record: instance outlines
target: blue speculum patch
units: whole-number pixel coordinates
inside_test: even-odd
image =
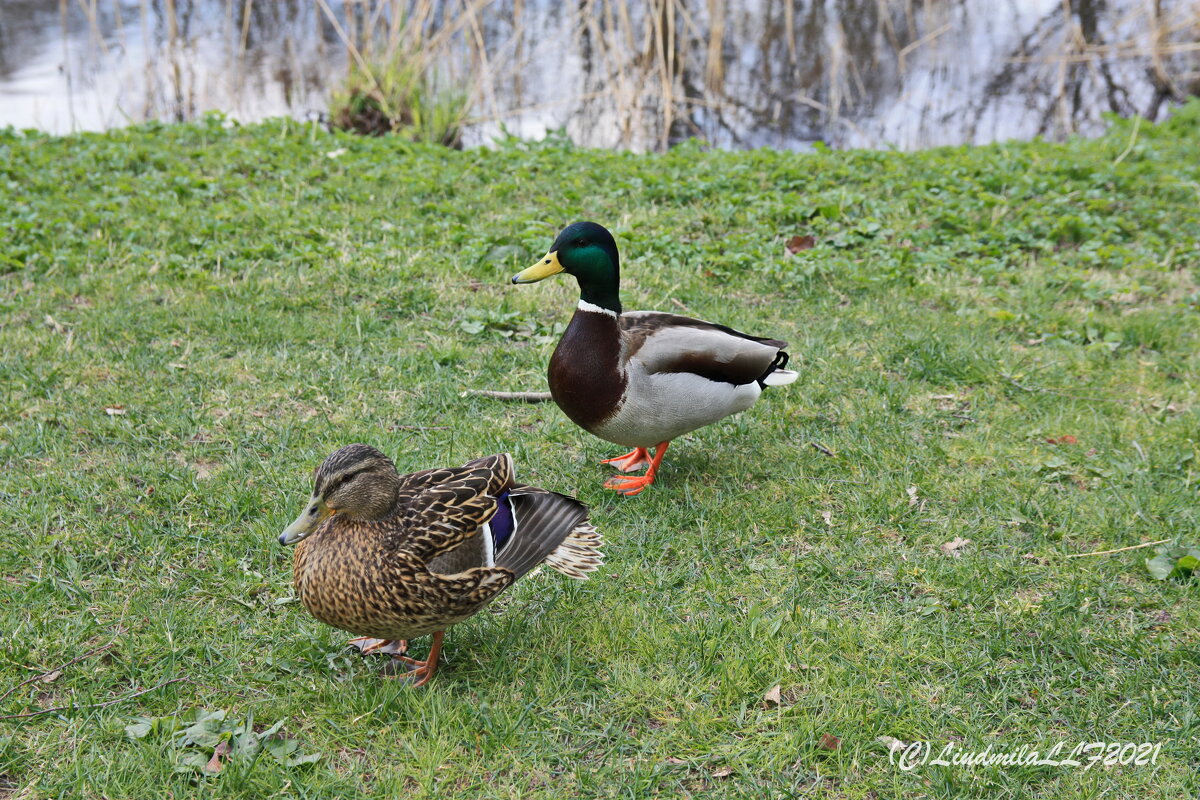
[[[498,555],[508,542],[515,528],[515,518],[508,489],[498,495],[497,500],[498,507],[495,515],[491,518],[490,523],[494,546],[494,552]]]

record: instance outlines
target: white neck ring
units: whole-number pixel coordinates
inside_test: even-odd
[[[616,319],[619,315],[614,311],[580,299],[577,306],[578,310],[588,312],[606,314]]]

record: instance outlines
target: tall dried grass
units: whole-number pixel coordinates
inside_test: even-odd
[[[954,32],[967,0],[865,0],[844,11],[813,0],[579,0],[563,5],[516,0],[292,0],[312,13],[320,43],[330,30],[344,55],[329,62],[345,64],[345,87],[334,101],[344,124],[358,118],[369,131],[402,129],[424,138],[455,141],[435,129],[515,119],[556,105],[574,108],[577,129],[612,131],[605,145],[659,150],[682,138],[722,127],[731,131],[770,125],[805,114],[812,129],[852,128],[856,110],[901,86],[906,75],[921,58],[941,69],[953,69],[959,53],[928,59]],[[1064,0],[1058,10],[1046,16],[999,70],[991,88],[1034,73],[1060,129],[1069,132],[1077,111],[1071,104],[1081,82],[1108,83],[1113,110],[1156,117],[1162,104],[1200,91],[1200,0],[1133,0],[1122,17],[1096,30],[1087,20],[1096,11],[1088,0]],[[165,16],[168,102],[174,118],[195,116],[197,104],[187,76],[188,43],[176,21],[186,0],[167,0],[153,9],[141,0],[142,30],[156,29],[152,15]],[[244,64],[265,0],[224,0],[238,65]],[[1111,65],[1143,65],[1156,90],[1154,103],[1134,109],[1111,86]],[[536,73],[547,48],[578,67],[572,76]],[[74,0],[95,25],[98,0]],[[786,89],[767,98],[754,91],[772,80]],[[550,37],[542,28],[550,18],[567,34]],[[747,41],[750,31],[761,32],[762,41]],[[749,52],[758,53],[754,65],[745,65]],[[529,97],[534,79],[542,89]],[[121,2],[110,0],[119,19]],[[69,0],[60,0],[64,18]]]

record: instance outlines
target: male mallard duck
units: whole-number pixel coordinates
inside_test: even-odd
[[[319,620],[360,636],[384,640],[362,648],[364,652],[398,644],[396,659],[412,666],[417,686],[425,684],[435,673],[445,629],[474,615],[517,580],[543,562],[570,577],[584,578],[601,564],[601,536],[587,520],[587,507],[572,498],[516,482],[511,455],[500,454],[478,459],[456,468],[433,469],[400,476],[390,458],[368,445],[352,444],[333,453],[315,470],[313,494],[300,515],[278,538],[282,545],[297,545],[294,557],[294,591],[309,612]],[[404,657],[408,639],[432,633],[435,638],[425,662]]]
[[[571,420],[599,438],[634,449],[628,454],[603,460],[625,473],[648,466],[644,476],[612,477],[604,485],[625,495],[636,495],[651,484],[671,439],[751,407],[767,385],[781,385],[793,382],[799,374],[784,368],[788,360],[785,341],[751,336],[725,326],[668,313],[645,311],[623,312],[619,296],[619,255],[613,236],[601,224],[578,221],[561,231],[543,260],[512,277],[512,283],[534,283],[563,271],[576,277],[581,291],[578,306],[549,363],[548,379],[552,397]],[[652,460],[648,448],[655,447]]]

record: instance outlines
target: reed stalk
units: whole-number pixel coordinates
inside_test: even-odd
[[[332,94],[334,124],[456,142],[463,127],[475,121],[504,120],[554,107],[576,107],[568,123],[590,134],[602,118],[615,146],[661,149],[726,119],[776,119],[781,104],[791,116],[803,115],[814,129],[839,127],[887,90],[899,94],[904,77],[915,68],[949,68],[954,54],[933,49],[956,34],[955,0],[873,0],[853,19],[819,0],[776,0],[762,6],[770,25],[749,23],[745,4],[734,0],[576,0],[563,6],[508,0],[311,0],[314,46],[326,73],[344,70],[343,86]],[[1142,69],[1159,93],[1148,114],[1155,117],[1163,98],[1176,101],[1200,90],[1200,3],[1196,0],[1133,0],[1122,15],[1107,14],[1102,37],[1082,23],[1085,0],[1063,0],[1059,11],[1042,19],[998,69],[993,85],[1028,87],[1029,101],[1050,109],[1059,131],[1070,131],[1077,114],[1077,86],[1111,80],[1106,69]],[[184,72],[192,44],[181,32],[180,15],[188,7],[176,0],[140,1],[141,27],[148,55],[145,115],[191,119],[198,109],[195,78]],[[231,84],[237,107],[248,81],[250,49],[269,47],[255,27],[265,5],[251,0],[211,0],[223,9],[221,29],[233,51]],[[584,74],[535,98],[528,97],[529,77],[548,47],[558,47],[564,60],[579,56],[585,61]],[[92,32],[88,40],[106,54],[110,41],[102,32],[101,0],[59,0],[58,9],[64,33],[64,65],[69,95],[77,79],[67,45],[68,15],[81,14]],[[770,30],[771,39],[758,43],[760,64],[750,69],[741,63],[747,30]],[[746,94],[746,82],[762,74],[773,79],[774,96]],[[122,16],[120,0],[113,0],[107,24],[114,23],[120,42],[133,21]],[[568,33],[549,41],[536,26],[553,17]],[[305,67],[291,38],[282,43],[286,62],[298,71]],[[333,30],[345,59],[325,49],[322,31]],[[165,43],[150,42],[152,31],[165,31]],[[165,78],[155,76],[162,58],[167,58]]]

